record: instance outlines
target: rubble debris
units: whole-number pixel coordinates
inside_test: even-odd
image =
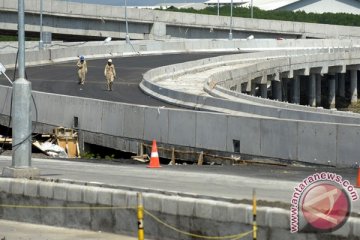
[[[53,134],[43,134],[42,137],[49,139],[43,142],[37,141],[32,142],[34,146],[47,155],[54,157],[67,158],[75,158],[80,157],[80,153],[78,141],[78,134],[75,130],[68,128],[58,127],[53,130]]]

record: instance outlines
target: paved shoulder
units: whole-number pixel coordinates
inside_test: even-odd
[[[95,239],[102,240],[132,240],[136,239],[136,238],[107,233],[72,229],[33,224],[17,222],[12,221],[0,220],[0,239],[9,240],[46,240],[50,239],[63,240],[75,240],[73,239],[82,240],[91,240]]]

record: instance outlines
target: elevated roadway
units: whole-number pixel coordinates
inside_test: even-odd
[[[66,1],[55,0],[44,2],[43,18],[44,30],[59,35],[76,38],[104,39],[108,36],[119,39],[125,39],[125,11],[124,7],[77,3]],[[199,38],[206,39],[215,39],[228,38],[230,26],[230,17],[161,11],[148,9],[128,8],[127,13],[130,39],[152,39],[186,38],[191,39]],[[240,18],[233,18],[232,34],[234,39],[245,38],[252,34],[256,38],[270,38],[275,39],[279,37],[290,39],[305,38],[360,38],[359,27],[343,26],[334,26],[323,24],[306,23],[287,21]],[[2,0],[0,4],[0,21],[4,24],[0,25],[1,30],[16,32],[17,2]],[[39,0],[27,0],[26,5],[26,31],[35,34],[39,32]]]
[[[118,57],[112,58],[117,72],[117,78],[114,83],[114,91],[108,93],[106,86],[106,81],[104,77],[104,69],[107,59],[87,60],[88,68],[85,85],[78,85],[76,61],[32,67],[26,69],[27,78],[31,81],[33,90],[37,91],[89,98],[140,105],[175,107],[175,106],[156,99],[142,92],[139,87],[143,74],[149,70],[154,68],[172,64],[195,60],[222,55],[231,54],[230,52],[219,52],[207,53],[202,53],[165,54],[161,55],[123,57]],[[3,74],[0,78],[0,84],[9,86],[9,83]],[[13,70],[9,70],[5,73],[10,77],[13,78]]]

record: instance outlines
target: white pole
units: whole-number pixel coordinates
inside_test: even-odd
[[[40,0],[40,37],[39,46],[39,50],[42,50],[44,48],[43,39],[43,0]]]
[[[125,0],[125,13],[126,27],[126,43],[129,43],[130,41],[128,28],[128,24],[127,11],[127,0]]]
[[[230,29],[229,36],[229,40],[232,40],[233,39],[232,34],[233,20],[233,0],[231,0],[231,11],[230,16],[231,14],[230,19]]]
[[[217,15],[219,16],[220,0],[218,0],[217,3]]]
[[[251,0],[251,18],[253,18],[253,0]]]

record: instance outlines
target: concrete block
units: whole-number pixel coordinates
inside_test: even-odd
[[[127,193],[126,191],[126,207],[129,208],[136,208],[137,206],[137,194],[136,192],[132,192],[128,191]]]
[[[337,132],[337,159],[336,166],[341,167],[348,167],[353,166],[357,164],[360,165],[360,161],[359,159],[360,153],[360,149],[357,144],[359,140],[360,136],[360,127],[352,125],[338,125]]]
[[[196,119],[196,147],[201,148],[216,150],[222,150],[226,149],[227,120],[227,116],[222,114],[216,114],[197,112]]]
[[[101,126],[103,125],[99,124],[102,120],[102,116],[103,108],[102,110],[103,104],[103,102],[99,101],[95,101],[91,100],[83,99],[82,108],[82,114],[79,120],[79,124],[82,130],[88,130],[94,132],[101,132]],[[72,104],[65,108],[68,108],[74,104]],[[72,120],[70,113],[68,115]],[[72,116],[76,116],[75,114]],[[73,101],[75,100],[74,98]]]
[[[26,196],[33,197],[37,197],[39,193],[39,184],[41,184],[37,181],[29,181],[25,183],[24,191],[24,195]]]
[[[97,194],[98,195],[97,199],[97,203],[103,205],[111,205],[112,203],[112,194],[113,190],[111,189],[106,189],[100,188],[102,189],[98,189]]]
[[[126,191],[120,190],[116,190],[112,192],[112,206],[122,207],[126,207]]]
[[[54,195],[54,186],[55,184],[51,182],[42,182],[38,184],[39,188],[39,196],[45,198],[52,199]]]
[[[302,234],[300,233],[292,234],[289,230],[285,229],[273,228],[268,229],[269,233],[268,234],[268,239],[273,240],[284,239],[301,240],[305,240],[309,239],[307,237],[308,234]]]
[[[67,190],[69,185],[67,184],[58,183],[54,185],[54,199],[64,201],[68,200],[67,199]]]
[[[313,163],[329,165],[336,165],[336,149],[337,133],[335,124],[318,123],[308,122],[298,122],[298,160],[305,162],[309,162]],[[316,148],[312,147],[316,145]]]
[[[358,218],[356,218],[350,217],[348,220],[347,224],[350,224],[350,228],[352,229],[352,232],[350,232],[350,236],[351,235],[358,237],[360,236],[360,219]]]
[[[191,217],[195,215],[195,211],[196,199],[192,198],[189,198],[183,197],[179,199],[177,203],[178,205],[177,207],[178,211],[178,215],[184,216],[187,217]]]
[[[91,212],[90,210],[78,209],[70,209],[72,210],[65,211],[65,219],[66,219],[65,223],[65,227],[81,229],[91,229]],[[86,207],[90,208],[90,205],[82,204],[81,207],[86,208]],[[66,203],[70,206],[71,206],[71,202],[69,203],[70,202]]]
[[[13,179],[7,178],[0,178],[0,192],[2,192],[9,193],[10,191],[10,186]]]
[[[143,193],[144,207],[147,210],[151,211],[155,211],[160,212],[162,208],[161,196],[157,194],[147,193]]]
[[[264,226],[272,228],[277,228],[288,229],[290,220],[289,217],[289,211],[285,210],[286,209],[269,208],[265,208],[263,212],[265,213],[265,222]]]
[[[247,209],[252,206],[242,204],[235,204],[228,209],[228,221],[231,222],[236,222],[248,224],[253,220],[249,218]]]
[[[161,199],[161,212],[166,214],[175,215],[178,213],[178,208],[177,210],[178,205],[177,202],[179,199],[178,197],[170,196],[162,196]]]
[[[101,133],[117,136],[122,136],[124,132],[124,107],[120,104],[118,104],[110,102],[103,102],[102,105],[102,121],[100,122],[101,126]]]
[[[82,15],[89,16],[96,16],[97,12],[96,7],[97,9],[97,5],[93,4],[82,4]]]
[[[64,126],[64,120],[65,118],[63,112],[65,112],[65,108],[66,104],[62,104],[61,97],[57,95],[52,94],[48,94],[38,93],[34,92],[33,95],[37,104],[38,109],[46,109],[46,111],[38,111],[38,117],[40,121],[44,122],[58,126]],[[51,104],[52,108],[46,108],[47,104]]]
[[[10,186],[10,190],[9,193],[14,194],[20,194],[20,195],[24,194],[24,190],[25,182],[28,180],[19,179],[15,179],[11,182]]]
[[[64,206],[64,202],[62,201],[52,200],[54,201],[43,201],[43,204],[50,208],[42,208],[40,209],[41,223],[47,225],[56,226],[60,227],[64,226],[66,221],[65,216],[66,211],[72,211],[70,210],[66,210],[58,207]],[[55,207],[53,208],[50,207]]]
[[[260,120],[253,118],[239,117],[229,116],[228,119],[227,137],[226,141],[227,145],[226,146],[226,150],[230,152],[234,152],[234,141],[240,141],[240,153],[260,155],[260,135],[261,137],[260,130],[261,130],[260,125]]]
[[[215,221],[228,222],[230,217],[229,216],[230,211],[232,211],[232,207],[234,207],[234,204],[223,202],[217,202],[213,208],[212,215],[212,219]]]
[[[297,160],[298,157],[297,152],[297,147],[298,143],[297,141],[298,131],[298,127],[296,122],[285,121],[279,120],[263,119],[260,121],[261,127],[261,155],[264,156],[293,160]]]
[[[67,190],[67,201],[72,202],[82,202],[83,200],[84,191],[85,187],[84,186],[74,185],[68,185]]]
[[[146,108],[145,111],[144,140],[152,141],[150,140],[155,139],[159,142],[166,142],[168,141],[169,129],[169,115],[168,117],[169,111],[170,110],[159,107],[160,108]]]
[[[172,144],[186,146],[195,146],[196,132],[196,114],[195,112],[185,111],[170,111],[169,114],[169,144]]]
[[[137,213],[135,209],[130,209],[128,210],[118,210],[114,212],[115,225],[114,226],[114,231],[117,232],[125,233],[130,235],[134,235],[138,228]],[[146,228],[146,220],[145,221],[145,230]],[[146,218],[146,214],[145,217]]]
[[[98,191],[102,188],[94,187],[88,187],[84,189],[84,202],[90,204],[96,204],[98,201]]]
[[[124,119],[124,137],[134,138],[138,139],[142,139],[144,135],[144,108],[137,106],[124,105],[124,114],[125,112]]]
[[[211,200],[206,200],[200,199],[196,201],[195,206],[195,212],[194,216],[200,218],[211,219],[212,215],[213,208],[216,204],[216,202]]]
[[[342,237],[346,237],[350,236],[350,235],[352,231],[351,226],[352,224],[348,222],[346,222],[342,227],[337,230],[333,232],[332,231],[332,235],[340,236]]]

